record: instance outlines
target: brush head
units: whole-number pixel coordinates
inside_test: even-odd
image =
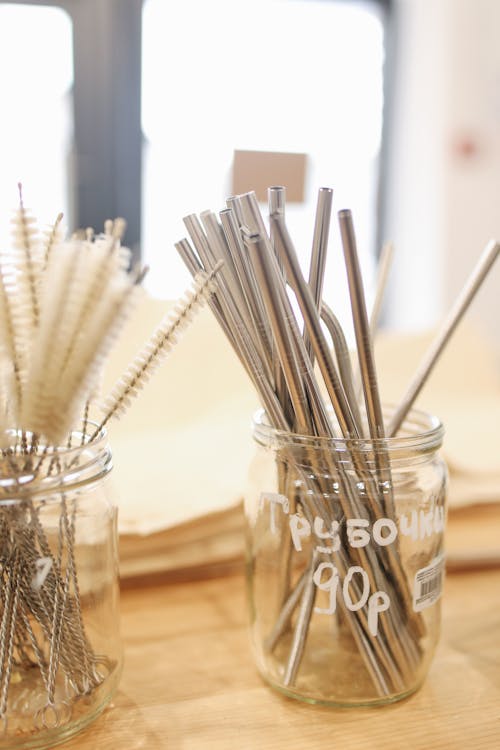
[[[98,395],[102,372],[107,358],[142,293],[141,284],[148,269],[131,265],[131,251],[121,243],[127,223],[121,218],[106,221],[104,231],[96,234],[92,228],[75,232],[69,239],[63,240],[60,213],[49,231],[39,234],[35,218],[25,209],[20,192],[20,205],[13,218],[13,241],[11,250],[0,254],[0,434],[12,429],[18,434],[31,435],[31,450],[41,441],[49,445],[62,445],[73,428],[88,411],[88,403]],[[111,398],[113,414],[121,414],[149,378],[153,370],[175,344],[179,332],[188,325],[196,310],[214,287],[214,272],[199,276],[192,291],[177,305],[172,316],[162,323],[120,381],[123,392]],[[30,450],[25,437],[22,451]]]

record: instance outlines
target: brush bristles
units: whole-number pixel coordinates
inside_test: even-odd
[[[121,331],[139,292],[133,280],[122,268],[120,258],[109,250],[109,242],[89,243],[74,240],[55,247],[51,255],[42,296],[42,309],[39,331],[33,350],[26,397],[21,416],[21,424],[39,434],[44,434],[50,442],[59,443],[74,424],[95,384],[106,357]]]
[[[26,292],[29,296],[31,308],[31,322],[33,330],[38,325],[39,311],[38,288],[39,288],[42,266],[42,254],[36,226],[36,219],[25,209],[21,200],[20,206],[13,219],[13,246],[20,257],[16,264],[23,271],[19,276],[19,283],[26,285]]]
[[[10,372],[14,386],[11,395],[12,402],[11,406],[16,416],[21,406],[25,389],[27,361],[31,338],[31,304],[25,285],[19,284],[17,275],[13,266],[4,264],[4,256],[0,256],[0,263],[2,267],[2,273],[0,277],[0,319],[1,347],[2,355],[7,359],[6,372]]]
[[[81,419],[87,424],[90,402],[96,400],[106,360],[142,292],[141,285],[147,270],[137,266],[131,267],[131,251],[121,244],[126,226],[124,218],[106,221],[103,233],[96,234],[92,228],[78,231],[68,241],[62,241],[61,213],[48,232],[38,237],[35,219],[24,209],[22,200],[13,220],[14,230],[13,249],[0,254],[0,434],[9,430],[21,433],[20,451],[34,450],[41,441],[50,446],[64,445],[68,436]],[[160,362],[175,344],[181,330],[185,328],[214,286],[213,279],[218,267],[209,274],[200,275],[193,289],[158,328],[108,398],[109,407],[105,422],[111,417],[122,413],[148,380]]]
[[[51,253],[54,247],[63,241],[63,233],[61,225],[63,215],[61,212],[57,217],[53,225],[43,232],[43,237],[42,242],[44,250],[43,251],[43,268],[44,272],[47,267]]]

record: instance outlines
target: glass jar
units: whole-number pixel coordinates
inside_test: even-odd
[[[252,643],[258,670],[268,683],[286,695],[312,703],[343,706],[386,703],[403,698],[418,689],[427,674],[440,632],[440,600],[444,568],[443,536],[445,527],[447,471],[439,452],[444,432],[438,418],[413,410],[406,421],[399,437],[382,440],[350,440],[307,437],[275,430],[268,425],[262,411],[254,419],[255,458],[251,466],[245,501],[248,585]]]
[[[74,735],[96,717],[109,702],[118,683],[122,667],[122,648],[119,631],[119,608],[117,530],[117,510],[111,499],[108,482],[112,461],[104,431],[89,442],[87,433],[73,432],[67,446],[56,449],[35,443],[31,434],[11,432],[5,435],[0,470],[0,748],[33,748],[52,747]]]

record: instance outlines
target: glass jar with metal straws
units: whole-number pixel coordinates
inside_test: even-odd
[[[190,238],[176,243],[177,250],[192,273],[210,269],[220,259],[225,260],[211,308],[258,392],[264,409],[253,425],[258,449],[245,498],[247,525],[247,571],[252,640],[259,670],[270,684],[290,696],[312,702],[340,705],[383,703],[399,699],[415,690],[425,678],[439,634],[439,601],[444,564],[443,539],[447,472],[438,452],[444,430],[436,418],[410,410],[445,345],[499,254],[499,243],[490,241],[396,410],[383,410],[378,390],[372,341],[350,210],[340,211],[338,215],[348,281],[362,392],[360,398],[348,347],[339,321],[321,297],[332,200],[331,188],[319,191],[309,281],[305,282],[285,220],[284,187],[269,188],[270,228],[268,233],[254,193],[230,197],[218,218],[208,211],[184,219]],[[289,295],[293,295],[301,314],[295,314]]]

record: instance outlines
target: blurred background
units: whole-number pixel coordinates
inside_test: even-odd
[[[488,239],[500,237],[500,47],[497,40],[500,6],[497,0],[110,0],[63,0],[52,2],[0,2],[1,117],[0,126],[0,200],[4,213],[17,204],[17,181],[23,182],[25,199],[42,223],[51,223],[62,209],[67,229],[102,225],[107,217],[123,216],[129,221],[125,242],[152,267],[146,284],[153,297],[179,297],[189,280],[173,246],[185,233],[181,217],[207,209],[220,210],[234,190],[253,189],[249,165],[256,165],[269,184],[283,184],[277,164],[291,168],[287,219],[305,269],[308,265],[318,187],[334,188],[334,209],[352,208],[368,297],[372,291],[377,258],[384,240],[393,240],[396,252],[382,320],[385,328],[415,332],[435,326],[453,300]],[[349,328],[348,300],[337,229],[334,223],[324,296]],[[497,315],[500,269],[495,268],[469,313],[500,351]],[[0,230],[2,246],[9,241],[9,214],[3,213]]]

